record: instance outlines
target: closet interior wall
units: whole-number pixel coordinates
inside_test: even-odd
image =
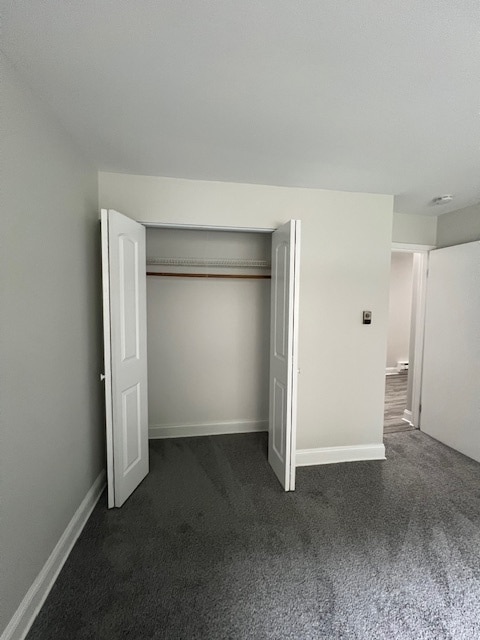
[[[152,438],[268,430],[268,394],[270,326],[270,279],[210,278],[147,276],[147,320],[149,399],[149,434]],[[159,259],[198,259],[198,261],[261,260],[270,261],[271,234],[178,229],[147,227],[147,272],[155,271],[185,273],[269,275],[270,269],[189,265],[181,267],[149,264]]]

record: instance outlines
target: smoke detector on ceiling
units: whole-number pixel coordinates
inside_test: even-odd
[[[437,197],[435,197],[431,202],[435,205],[442,205],[450,203],[453,199],[453,195],[445,195]]]

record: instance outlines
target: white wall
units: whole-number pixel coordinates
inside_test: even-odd
[[[165,277],[148,277],[147,282],[149,421],[152,436],[171,434],[182,436],[182,425],[195,425],[214,430],[232,422],[238,423],[238,430],[266,428],[268,424],[268,393],[270,317],[270,280],[205,279]],[[166,258],[254,259],[270,259],[271,234],[260,234],[147,228],[147,256]],[[257,270],[206,268],[202,267],[176,268],[151,266],[149,270],[210,273],[261,273]]]
[[[438,246],[443,247],[466,243],[473,241],[480,240],[480,204],[438,216]]]
[[[412,244],[420,244],[434,246],[436,245],[437,224],[437,217],[433,216],[424,216],[394,213],[393,216],[392,239],[393,242]]]
[[[388,196],[266,186],[185,180],[105,173],[99,173],[99,190],[101,207],[116,209],[138,220],[165,223],[227,225],[274,228],[292,218],[302,219],[302,248],[300,281],[299,380],[298,449],[382,443],[383,434],[384,370],[385,371],[389,278],[392,232],[392,198]],[[361,321],[363,309],[373,310],[373,324],[365,327]]]
[[[391,260],[388,327],[387,355],[386,368],[395,367],[399,360],[409,360],[409,351],[411,324],[413,281],[413,253],[392,251]]]
[[[104,465],[102,407],[98,377],[101,365],[99,270],[99,234],[96,172],[82,158],[68,137],[25,87],[0,53],[0,84],[2,88],[1,170],[0,295],[1,332],[0,336],[1,442],[0,559],[0,631],[6,626]]]

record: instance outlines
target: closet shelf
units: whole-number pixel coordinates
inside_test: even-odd
[[[268,269],[272,268],[269,260],[239,259],[215,259],[193,258],[163,258],[147,257],[146,263],[151,266],[155,265],[159,266],[180,267],[202,267],[217,268]]]

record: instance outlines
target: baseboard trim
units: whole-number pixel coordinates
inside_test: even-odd
[[[396,367],[386,367],[385,374],[386,375],[397,375],[399,372],[398,368]]]
[[[187,424],[185,425],[151,425],[149,428],[149,439],[158,439],[184,437],[188,437],[242,433],[268,431],[268,420],[262,421],[245,420],[243,421],[234,421],[218,423]]]
[[[105,471],[103,470],[97,478],[70,521],[45,564],[29,589],[9,623],[2,634],[0,640],[24,640],[56,580],[73,547],[105,488]]]
[[[408,423],[412,426],[414,426],[413,421],[413,415],[412,411],[405,409],[404,411],[402,420]]]
[[[338,463],[359,461],[378,460],[385,460],[385,448],[383,444],[369,445],[345,446],[297,450],[296,455],[296,467]]]

